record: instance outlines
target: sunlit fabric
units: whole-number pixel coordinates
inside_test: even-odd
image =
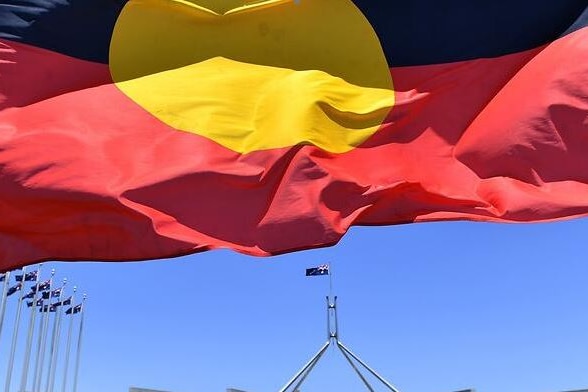
[[[140,260],[170,257],[218,248],[228,248],[251,255],[264,256],[335,244],[352,225],[379,225],[446,220],[532,222],[586,216],[588,212],[588,16],[585,0],[518,0],[480,4],[462,1],[290,0],[15,0],[0,7],[0,271],[44,260]]]

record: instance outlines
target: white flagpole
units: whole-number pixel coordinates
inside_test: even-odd
[[[33,376],[33,392],[41,392],[41,381],[43,377],[43,365],[45,361],[45,348],[47,340],[47,335],[49,332],[49,316],[51,313],[47,307],[47,312],[43,312],[43,316],[41,324],[41,328],[39,331],[39,337],[37,349],[37,357],[35,361],[35,372]],[[51,293],[53,289],[53,276],[55,276],[55,269],[51,269],[51,277],[49,280],[49,302],[51,302]],[[41,311],[45,310],[45,301],[41,306]]]
[[[53,392],[54,388],[56,369],[57,369],[59,349],[60,333],[62,314],[62,307],[60,304],[55,311],[56,312],[53,338],[51,354],[50,360],[48,384],[47,387],[46,392]],[[60,303],[63,299],[64,288],[68,280],[64,279],[63,286],[58,299]]]
[[[26,266],[22,270],[22,281],[20,282],[21,286],[19,292],[19,298],[17,304],[17,310],[14,328],[13,331],[12,344],[8,363],[7,372],[5,383],[5,392],[10,392],[10,388],[13,368],[14,364],[14,358],[16,350],[20,320],[22,300],[24,295],[24,281],[26,273]]]
[[[9,283],[11,274],[11,272],[9,271],[5,273],[3,290],[2,291],[2,295],[0,305],[0,336],[1,338],[3,324],[5,313],[7,298],[7,292],[9,287]]]
[[[31,315],[29,320],[29,324],[28,333],[26,344],[26,348],[21,376],[20,392],[27,392],[26,387],[28,375],[30,358],[31,354],[33,338],[34,331],[34,327],[36,316],[36,307],[37,296],[39,291],[38,288],[39,279],[41,271],[42,264],[38,265],[36,278],[34,284],[36,289],[33,297],[33,304],[31,307]]]
[[[56,308],[55,312],[51,342],[50,352],[49,359],[48,371],[45,389],[46,392],[50,392],[51,384],[51,379],[52,371],[54,363],[54,359],[56,350],[57,339],[59,324],[59,314]],[[61,301],[63,294],[64,288],[67,282],[67,279],[64,279],[61,289],[59,294],[58,301]],[[50,312],[51,308],[51,300],[52,296],[50,293],[50,297],[47,311]]]
[[[46,335],[45,330],[46,329],[45,322],[45,314],[41,314],[39,321],[39,329],[37,341],[37,350],[35,359],[35,363],[33,375],[33,381],[32,392],[38,392],[37,383],[40,362],[42,341],[43,341],[43,336]],[[38,308],[42,311],[44,304],[45,303],[41,302],[41,306]]]
[[[333,295],[333,262],[331,262],[328,264],[329,266],[328,272],[329,276],[329,297],[332,297]]]
[[[71,348],[71,340],[73,325],[73,320],[74,316],[73,312],[73,308],[75,305],[75,294],[77,289],[78,288],[74,286],[70,304],[72,311],[70,315],[66,347],[65,360],[63,376],[62,383],[62,392],[66,392],[67,383],[67,379],[69,364],[69,360]]]
[[[43,301],[43,305],[41,308],[43,313],[43,336],[41,342],[41,351],[39,361],[39,365],[36,384],[33,390],[36,392],[41,392],[41,383],[43,379],[43,375],[45,368],[45,354],[47,351],[47,341],[49,333],[49,321],[51,317],[51,313],[49,310],[50,305],[46,305]]]
[[[81,352],[84,321],[85,307],[85,302],[87,298],[86,294],[84,294],[80,312],[81,313],[80,318],[80,325],[79,329],[77,346],[76,361],[74,374],[73,387],[73,392],[77,392],[78,379],[80,360]],[[73,310],[72,315],[73,317]]]

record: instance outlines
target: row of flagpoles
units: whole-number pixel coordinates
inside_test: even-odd
[[[62,320],[64,316],[69,317],[65,350],[62,366],[61,392],[67,392],[70,373],[73,369],[72,391],[76,392],[77,388],[84,319],[84,306],[86,299],[85,293],[79,303],[75,304],[77,288],[73,287],[71,295],[66,296],[67,287],[67,278],[60,283],[55,283],[55,270],[52,270],[49,279],[40,280],[42,264],[27,270],[27,266],[21,269],[0,274],[0,283],[2,287],[0,307],[0,340],[2,336],[7,307],[16,295],[16,307],[10,347],[0,346],[0,354],[7,349],[9,353],[3,392],[12,392],[11,384],[18,382],[12,377],[15,372],[15,356],[18,348],[19,332],[24,304],[30,310],[19,385],[16,392],[56,392],[55,386],[59,361],[59,345],[61,338]],[[74,337],[74,324],[76,320],[78,325],[76,354],[74,368],[70,369],[70,356],[72,341]],[[31,284],[29,290],[24,289],[27,283]],[[34,324],[39,316],[38,329]],[[10,280],[14,276],[14,283]]]

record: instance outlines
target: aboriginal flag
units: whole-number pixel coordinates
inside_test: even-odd
[[[474,2],[467,0],[262,0],[10,0],[0,6],[0,271],[43,260],[136,260],[168,257],[223,247],[258,256],[335,244],[351,225],[379,225],[455,219],[513,222],[545,221],[588,215],[588,9],[585,0],[523,0]]]

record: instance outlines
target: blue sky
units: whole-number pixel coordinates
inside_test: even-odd
[[[478,392],[554,392],[588,387],[588,265],[586,258],[588,219],[538,224],[496,224],[461,222],[429,223],[384,227],[355,227],[337,246],[267,258],[255,258],[228,251],[214,251],[174,259],[132,263],[46,263],[43,277],[54,267],[59,279],[66,277],[88,295],[79,392],[126,392],[131,385],[180,392],[215,392],[231,386],[251,392],[275,392],[320,348],[326,339],[325,297],[330,286],[328,277],[304,277],[305,268],[331,262],[334,273],[334,291],[339,297],[340,340],[403,392],[450,392],[472,387]],[[362,391],[362,386],[340,354],[331,348],[304,385],[303,391]],[[12,298],[0,342],[0,379],[4,379],[14,304]],[[21,350],[13,379],[20,380]],[[26,329],[27,312],[20,330]]]

